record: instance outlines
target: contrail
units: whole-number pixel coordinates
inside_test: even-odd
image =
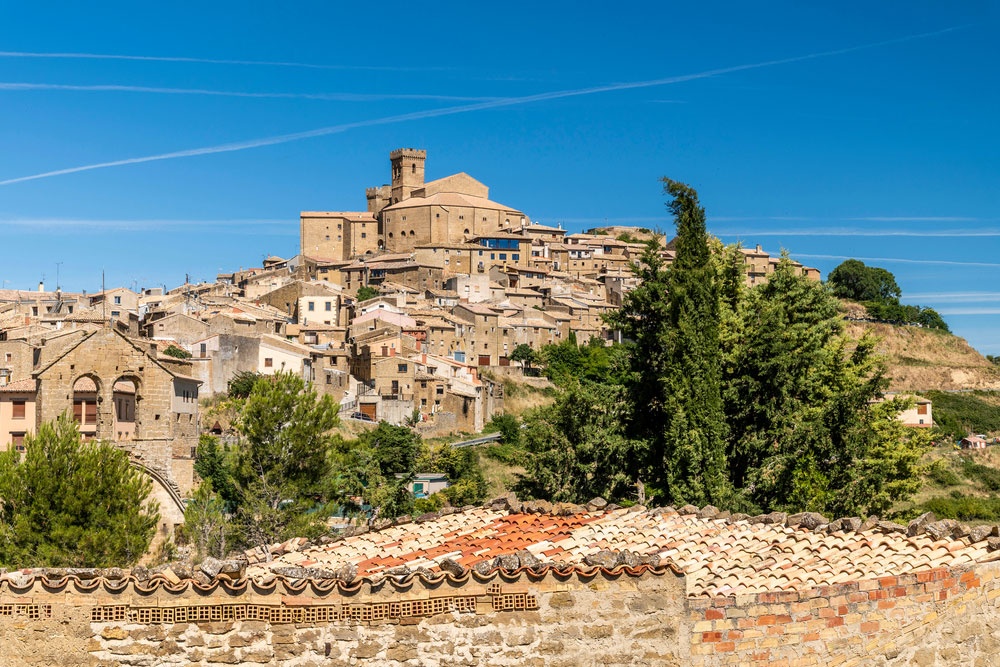
[[[821,229],[767,230],[760,230],[746,229],[738,231],[724,230],[711,230],[715,235],[730,237],[734,236],[745,237],[920,237],[955,238],[978,237],[1000,237],[1000,229],[962,230],[878,230],[841,228]]]
[[[229,227],[238,227],[242,229],[274,227],[297,227],[295,220],[283,219],[219,219],[215,220],[197,219],[97,219],[53,218],[0,218],[0,227],[9,231],[23,228],[28,231],[49,230],[53,229],[90,231],[95,230],[118,230],[122,231],[195,227],[201,229]]]
[[[969,292],[939,293],[929,292],[927,293],[916,293],[907,295],[902,299],[905,301],[923,301],[932,300],[938,302],[973,303],[986,302],[993,302],[1000,301],[1000,292]]]
[[[1000,315],[1000,308],[991,308],[987,307],[981,308],[950,308],[946,307],[936,309],[939,315],[946,316],[966,316],[989,315]]]
[[[109,60],[181,63],[279,67],[332,70],[395,71],[445,71],[452,68],[440,67],[408,67],[322,64],[282,61],[268,61],[200,58],[194,57],[125,55],[66,52],[52,52],[48,53],[34,52],[0,51],[0,57],[13,58]]]
[[[330,101],[361,102],[391,100],[426,100],[456,102],[471,102],[494,101],[504,98],[441,95],[433,94],[370,94],[348,93],[284,93],[227,91],[204,89],[194,89],[107,84],[85,85],[18,82],[0,82],[0,91],[49,91],[112,92],[127,92],[184,95],[198,95],[252,98],[301,99]]]
[[[796,258],[800,257],[814,259],[831,259],[840,260],[855,259],[863,261],[899,263],[926,265],[967,266],[995,268],[1000,268],[1000,263],[979,262],[971,261],[941,260],[909,259],[885,257],[864,257],[840,255],[815,254],[795,253]]]
[[[714,77],[720,75],[833,56],[944,34],[965,27],[959,26],[931,32],[912,35],[869,44],[755,63],[719,68],[691,74],[634,82],[628,82],[508,98],[397,115],[325,127],[312,130],[244,141],[68,168],[0,181],[0,186],[92,170],[156,161],[238,151],[329,135],[355,129],[506,107],[603,93],[667,85]]]
[[[711,215],[710,220],[716,222],[743,222],[764,221],[787,222],[918,222],[995,222],[1000,220],[996,218],[983,219],[979,217],[963,216],[867,216],[863,217],[803,216],[723,216]]]

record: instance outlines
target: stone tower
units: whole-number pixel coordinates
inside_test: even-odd
[[[390,204],[394,204],[410,197],[413,190],[424,187],[426,150],[407,148],[401,148],[390,152],[391,170],[391,197]]]

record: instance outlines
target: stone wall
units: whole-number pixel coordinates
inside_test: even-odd
[[[243,664],[316,665],[320,664],[423,665],[685,665],[688,652],[683,580],[667,567],[652,571],[642,565],[633,571],[583,573],[573,570],[515,574],[496,571],[491,575],[410,577],[405,581],[358,582],[352,586],[330,581],[317,583],[276,581],[260,586],[245,581],[216,584],[212,587],[165,583],[158,586],[126,581],[42,586],[38,581],[25,589],[0,588],[0,633],[4,638],[5,665],[92,664],[100,665]]]
[[[409,666],[438,665],[766,665],[773,667],[816,665],[994,665],[1000,648],[1000,562],[942,569],[793,591],[701,598],[687,597],[684,579],[668,567],[521,570],[428,575],[353,581],[289,579],[250,581],[224,578],[178,581],[173,572],[142,581],[118,578],[42,580],[19,573],[8,574],[0,587],[0,624],[4,665],[92,665],[251,664],[310,665],[333,664]]]

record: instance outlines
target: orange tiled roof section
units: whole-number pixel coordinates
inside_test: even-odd
[[[247,574],[260,577],[277,568],[335,568],[352,563],[360,577],[369,577],[400,566],[437,571],[439,561],[449,558],[466,567],[524,549],[546,564],[585,566],[585,559],[605,550],[657,556],[685,573],[689,597],[722,596],[770,591],[797,590],[1000,559],[1000,552],[991,551],[986,540],[935,538],[927,533],[907,537],[905,532],[874,530],[839,530],[832,532],[725,518],[706,518],[670,510],[620,509],[603,512],[583,512],[569,516],[515,513],[497,509],[477,508],[420,523],[408,523],[350,537],[336,543],[283,553],[270,563],[251,564]]]

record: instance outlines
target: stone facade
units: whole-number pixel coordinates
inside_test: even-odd
[[[652,571],[644,567],[633,570],[579,572],[550,570],[540,574],[495,571],[488,575],[412,577],[400,581],[314,582],[287,580],[264,583],[217,581],[211,586],[129,581],[35,582],[24,588],[13,588],[9,580],[0,591],[0,633],[4,635],[5,664],[14,667],[45,664],[144,665],[276,664],[281,665],[581,665],[686,664],[688,627],[684,611],[683,580],[667,567]]]

